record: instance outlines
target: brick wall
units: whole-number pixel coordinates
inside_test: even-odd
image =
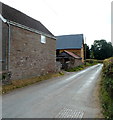
[[[12,80],[16,80],[21,79],[28,78],[36,76],[44,75],[48,73],[55,72],[56,53],[55,48],[56,50],[56,41],[53,39],[46,37],[46,44],[42,44],[40,41],[40,35],[23,29],[12,26],[11,27],[11,42],[10,59],[10,64],[11,78]]]

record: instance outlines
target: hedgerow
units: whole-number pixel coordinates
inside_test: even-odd
[[[103,63],[103,60],[91,59],[87,59],[84,61],[91,64],[98,63]]]
[[[101,90],[101,100],[103,109],[103,113],[106,119],[112,120],[113,118],[113,57],[105,60],[104,59],[103,66],[102,75]]]

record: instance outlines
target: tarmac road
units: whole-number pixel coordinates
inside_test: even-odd
[[[100,113],[100,109],[95,101],[94,92],[96,88],[98,80],[98,78],[102,69],[102,64],[98,64],[98,65],[93,66],[79,72],[75,72],[67,73],[66,75],[55,78],[49,79],[27,87],[18,89],[8,94],[3,95],[2,100],[2,112],[3,118],[96,118],[99,113]]]

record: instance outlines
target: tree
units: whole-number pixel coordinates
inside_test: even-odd
[[[112,42],[106,42],[106,40],[95,40],[93,45],[91,47],[91,58],[97,59],[100,60],[104,60],[105,59],[113,56],[113,47],[111,43]]]
[[[86,44],[84,44],[84,59],[90,59],[90,50],[88,45]]]
[[[93,59],[94,59],[94,45],[91,45],[90,54],[90,58]]]

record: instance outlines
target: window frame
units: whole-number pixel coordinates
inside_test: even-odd
[[[42,44],[46,44],[46,36],[45,35],[41,35],[41,40],[40,40]]]

